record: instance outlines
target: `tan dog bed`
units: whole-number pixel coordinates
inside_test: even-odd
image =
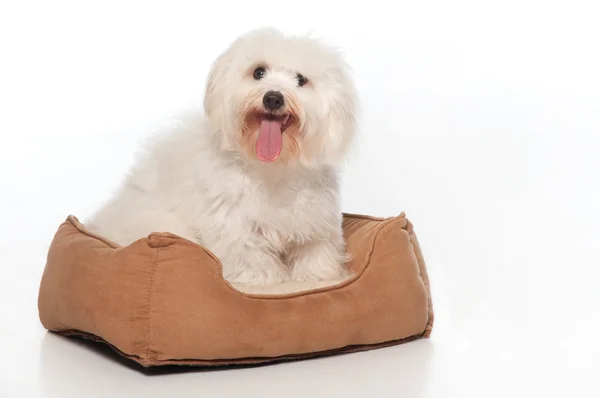
[[[204,365],[251,364],[358,351],[393,345],[430,335],[433,317],[428,278],[418,242],[411,224],[402,213],[399,217],[384,219],[345,214],[344,227],[348,250],[354,256],[349,265],[356,273],[352,278],[334,285],[299,291],[303,286],[278,286],[276,290],[263,289],[260,293],[242,293],[244,286],[233,286],[222,278],[221,264],[213,254],[199,245],[169,233],[155,233],[124,247],[92,234],[71,215],[59,228],[52,242],[41,283],[38,300],[40,320],[46,329],[65,335],[83,337],[106,343],[118,353],[146,367],[173,364]]]

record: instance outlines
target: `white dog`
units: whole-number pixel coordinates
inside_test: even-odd
[[[214,63],[208,78],[204,100],[205,114],[202,120],[186,123],[155,140],[136,164],[115,196],[86,223],[90,230],[124,246],[153,232],[170,232],[205,246],[221,260],[225,279],[233,282],[257,285],[269,285],[288,281],[317,281],[338,280],[349,275],[344,265],[346,258],[340,207],[337,169],[344,158],[355,133],[355,91],[346,63],[336,51],[317,40],[305,37],[288,37],[273,29],[260,29],[238,38]]]

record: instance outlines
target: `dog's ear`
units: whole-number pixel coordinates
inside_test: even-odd
[[[323,138],[323,155],[334,163],[338,163],[342,161],[350,146],[353,141],[356,134],[358,119],[357,115],[358,109],[357,98],[354,85],[349,75],[349,70],[345,68],[341,68],[334,71],[334,78],[337,83],[329,96],[329,106],[327,111],[328,117],[328,130]]]
[[[216,59],[212,65],[208,75],[205,87],[204,101],[204,110],[207,117],[216,129],[215,133],[220,135],[221,150],[230,149],[232,146],[231,138],[227,132],[226,121],[232,116],[227,113],[230,111],[225,102],[225,98],[223,97],[224,89],[222,85],[226,78],[224,77],[228,72],[230,61],[225,53]]]
[[[209,72],[206,82],[205,86],[204,105],[206,115],[211,119],[216,116],[215,112],[219,105],[217,103],[218,99],[216,94],[219,90],[217,86],[219,81],[220,81],[219,77],[223,74],[224,60],[224,55],[221,55],[214,61]]]

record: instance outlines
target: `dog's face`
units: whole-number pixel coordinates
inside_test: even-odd
[[[204,104],[206,113],[220,136],[221,150],[237,151],[247,158],[269,163],[300,164],[311,167],[337,164],[342,160],[355,133],[356,116],[354,87],[347,66],[338,53],[313,39],[293,37],[289,39],[271,28],[251,32],[239,38],[214,63],[207,82]]]

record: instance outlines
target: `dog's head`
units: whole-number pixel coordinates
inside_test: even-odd
[[[287,37],[273,29],[261,29],[247,34],[237,39],[214,63],[208,78],[204,103],[206,113],[220,136],[221,150],[238,151],[249,159],[287,164],[301,163],[306,166],[335,165],[342,160],[355,133],[356,116],[355,91],[346,63],[336,51],[314,39],[299,37]]]

